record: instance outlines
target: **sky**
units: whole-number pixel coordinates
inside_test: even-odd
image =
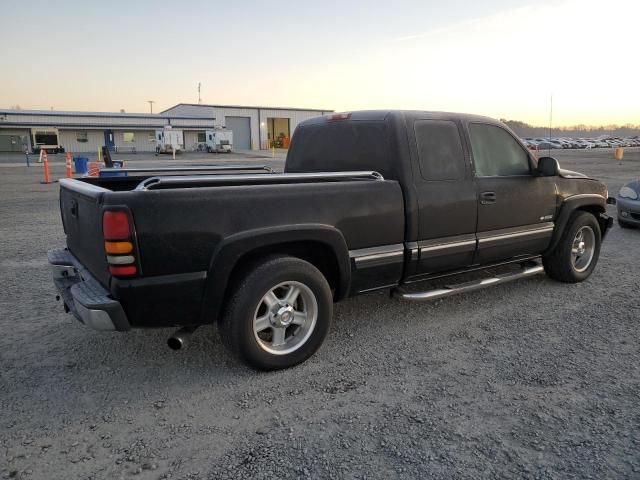
[[[640,123],[640,2],[633,0],[487,0],[299,1],[113,0],[109,2],[2,0],[3,13],[0,17],[0,108],[19,106],[24,109],[149,112],[148,100],[154,100],[154,113],[180,103],[198,103],[197,83],[201,82],[202,103],[331,109],[338,111],[386,108],[456,111],[518,120],[537,125],[548,125],[553,96],[553,126]]]

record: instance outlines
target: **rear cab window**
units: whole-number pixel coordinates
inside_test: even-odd
[[[431,181],[454,181],[463,179],[465,175],[465,166],[463,149],[460,134],[455,122],[447,120],[415,120],[414,125],[414,131],[421,175],[424,180]]]
[[[515,176],[530,175],[531,169],[528,152],[505,130],[495,125],[476,123],[470,123],[469,132],[476,177]]]
[[[287,156],[285,167],[285,172],[311,172],[376,170],[388,179],[397,178],[396,166],[392,160],[391,150],[392,146],[392,136],[386,123],[382,121],[354,121],[346,120],[299,127],[295,130]]]

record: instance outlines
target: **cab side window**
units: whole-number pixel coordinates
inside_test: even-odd
[[[472,123],[469,127],[470,137],[476,176],[481,177],[530,175],[530,168],[528,155],[521,145],[505,130],[496,126],[484,124]]]
[[[421,173],[424,180],[433,181],[458,180],[464,178],[465,172],[464,157],[461,140],[458,128],[454,122],[439,120],[419,120],[414,123],[414,129]]]

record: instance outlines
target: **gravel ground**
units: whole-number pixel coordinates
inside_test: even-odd
[[[598,268],[588,281],[575,285],[560,284],[541,276],[427,304],[402,303],[378,292],[337,304],[332,330],[323,348],[303,366],[274,373],[257,373],[237,364],[223,349],[213,326],[199,329],[188,348],[173,353],[164,344],[171,330],[104,333],[88,330],[61,310],[46,263],[46,249],[64,244],[55,185],[40,185],[40,168],[18,167],[0,160],[0,281],[0,478],[53,479],[384,478],[640,478],[640,355],[639,346],[640,231],[613,229],[603,246]],[[605,181],[613,192],[640,171],[640,151],[627,151],[623,164],[611,160],[611,151],[554,152],[564,167],[582,171]],[[64,166],[53,162],[53,175],[62,176]]]

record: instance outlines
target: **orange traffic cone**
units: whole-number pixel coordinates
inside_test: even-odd
[[[66,178],[72,178],[72,172],[71,159],[71,155],[68,151],[66,154]]]
[[[621,161],[623,160],[624,150],[622,147],[616,147],[618,148],[614,148],[613,152],[614,156],[615,159]]]
[[[50,178],[49,171],[48,156],[46,152],[45,150],[42,156],[43,160],[44,181],[41,183],[47,184],[51,183]]]
[[[88,175],[91,177],[98,177],[99,175],[99,164],[96,162],[90,162],[89,165],[88,171]]]

